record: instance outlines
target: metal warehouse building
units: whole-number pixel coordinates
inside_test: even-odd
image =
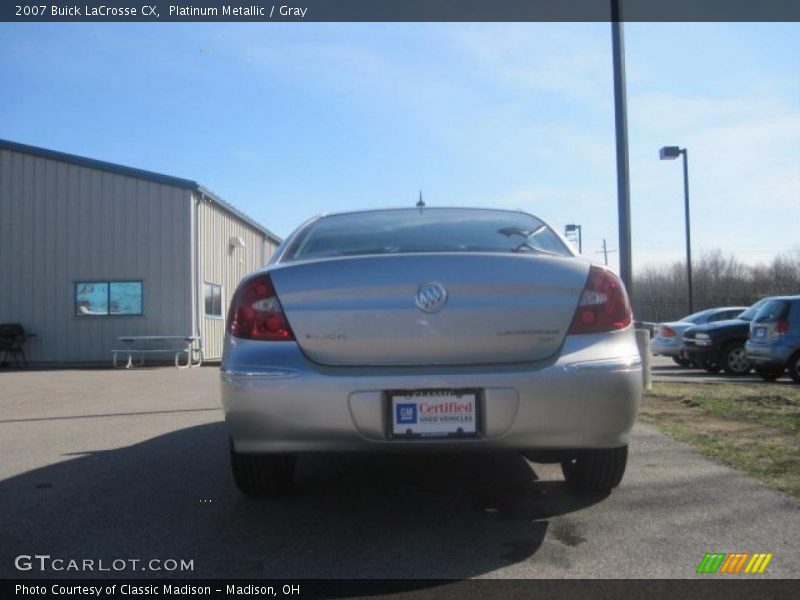
[[[16,322],[35,335],[24,344],[29,361],[40,363],[109,362],[119,336],[199,335],[205,358],[220,358],[227,305],[241,277],[267,263],[280,241],[278,237],[194,181],[169,176],[12,142],[0,140],[0,323]]]

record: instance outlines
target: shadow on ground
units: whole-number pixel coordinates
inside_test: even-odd
[[[100,576],[104,573],[16,571],[13,557],[22,554],[44,554],[67,559],[167,559],[193,559],[195,571],[184,573],[122,571],[111,576],[256,577],[369,577],[458,578],[478,576],[533,556],[543,541],[551,518],[600,502],[604,496],[571,494],[561,482],[539,482],[529,464],[518,454],[404,455],[317,455],[302,458],[298,465],[297,491],[289,497],[270,500],[253,500],[239,495],[229,474],[226,431],[222,422],[187,428],[117,450],[97,451],[88,446],[80,455],[64,456],[65,461],[0,481],[0,577]],[[563,543],[570,544],[570,531],[552,531]]]

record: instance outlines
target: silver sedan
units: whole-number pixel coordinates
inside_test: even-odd
[[[451,451],[515,449],[535,461],[560,462],[568,484],[583,490],[609,490],[619,484],[625,470],[629,437],[641,396],[641,364],[633,332],[631,310],[623,284],[613,272],[576,258],[562,237],[540,219],[518,211],[452,208],[421,208],[355,212],[315,217],[286,238],[267,267],[243,279],[231,301],[222,366],[222,401],[231,438],[231,457],[235,482],[246,495],[269,496],[285,492],[291,484],[296,456],[300,453],[354,451]]]

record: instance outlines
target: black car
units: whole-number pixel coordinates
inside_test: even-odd
[[[722,369],[727,373],[733,375],[744,375],[752,369],[752,363],[746,356],[744,347],[749,335],[750,323],[758,311],[769,299],[764,298],[733,319],[695,326],[686,329],[683,336],[685,354],[693,362],[702,366],[709,372],[714,373]]]

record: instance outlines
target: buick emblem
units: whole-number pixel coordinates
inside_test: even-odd
[[[415,303],[418,308],[427,313],[435,313],[441,310],[444,306],[447,300],[447,292],[442,284],[435,282],[427,282],[420,285],[415,296]]]

